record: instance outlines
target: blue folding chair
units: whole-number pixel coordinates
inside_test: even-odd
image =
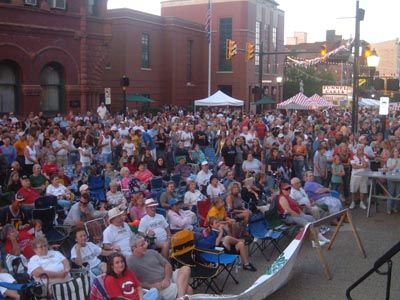
[[[157,192],[163,188],[163,181],[162,177],[154,177],[156,178],[152,178],[150,182],[150,188],[151,192]]]
[[[269,258],[265,255],[264,250],[268,248],[271,244],[279,253],[283,252],[278,242],[281,237],[282,237],[283,233],[282,231],[274,231],[263,214],[251,216],[249,223],[247,227],[249,234],[254,238],[253,243],[248,245],[248,255],[250,256],[259,250],[266,260],[269,261]]]
[[[227,272],[227,274],[221,288],[218,288],[219,292],[223,293],[224,288],[229,278],[231,278],[237,285],[239,282],[234,276],[232,272],[233,268],[239,257],[239,255],[233,254],[228,254],[223,252],[205,249],[198,249],[197,250],[202,260],[208,263],[211,263],[220,266],[222,270]],[[219,273],[222,274],[223,272]]]

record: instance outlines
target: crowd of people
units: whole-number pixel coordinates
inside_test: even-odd
[[[155,114],[141,114],[136,109],[126,114],[110,115],[103,102],[95,113],[58,115],[52,117],[31,113],[26,118],[18,119],[11,113],[3,115],[0,121],[0,171],[2,199],[10,198],[0,210],[0,223],[3,228],[3,253],[15,256],[23,255],[27,262],[28,272],[34,277],[44,272],[55,282],[69,279],[70,262],[57,250],[49,249],[45,234],[41,232],[40,220],[32,220],[31,214],[37,199],[46,196],[55,196],[59,210],[57,221],[71,227],[76,243],[71,251],[71,260],[79,265],[88,261],[93,274],[107,273],[105,286],[111,297],[122,296],[132,299],[143,299],[142,288],[156,289],[160,299],[174,299],[193,292],[189,285],[190,271],[184,267],[174,271],[168,260],[171,246],[171,234],[187,229],[195,231],[199,243],[211,247],[221,247],[230,253],[241,255],[244,270],[257,271],[256,267],[250,262],[244,245],[248,234],[245,228],[252,216],[266,211],[270,203],[276,199],[278,211],[284,221],[302,226],[325,215],[338,212],[344,207],[366,209],[366,195],[368,191],[368,178],[357,175],[362,171],[378,168],[388,172],[399,173],[400,125],[395,117],[385,125],[376,112],[365,109],[359,113],[359,131],[352,130],[349,113],[342,108],[307,113],[271,110],[261,114],[245,113],[236,109],[212,108],[194,113],[178,109]],[[108,222],[102,237],[103,249],[90,242],[83,226],[88,221],[103,217]],[[209,199],[212,204],[204,222],[200,222],[197,203]],[[384,183],[392,195],[400,194],[400,185],[390,180]],[[388,198],[387,214],[398,213],[398,202]],[[320,227],[320,246],[330,241],[323,235],[330,229]],[[137,222],[138,234],[133,232],[128,222]],[[12,291],[0,290],[4,294],[18,299]],[[111,256],[105,265],[98,256]],[[129,280],[135,293],[126,284]],[[159,185],[155,191],[155,181]]]

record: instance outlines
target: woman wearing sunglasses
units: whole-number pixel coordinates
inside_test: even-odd
[[[289,224],[293,224],[294,223],[301,226],[305,226],[308,223],[316,221],[313,216],[304,214],[299,206],[290,196],[291,186],[287,183],[283,183],[280,188],[280,194],[278,197],[277,206],[280,213],[282,217],[286,219],[285,222]],[[316,228],[316,232],[318,232],[318,238],[320,246],[322,246],[331,241],[326,238],[319,232],[319,228]]]

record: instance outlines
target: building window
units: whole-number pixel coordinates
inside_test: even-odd
[[[192,81],[192,66],[193,48],[193,40],[188,40],[187,47],[187,74],[186,79],[187,83],[191,83]]]
[[[61,67],[55,64],[52,64],[47,66],[42,70],[40,80],[42,90],[40,98],[40,109],[45,113],[50,113],[63,112],[63,105],[62,107],[63,99],[63,81],[62,76]]]
[[[272,30],[272,40],[273,52],[277,52],[277,27],[273,27]],[[271,72],[272,74],[276,74],[277,70],[277,55],[272,55],[271,58]]]
[[[17,96],[18,80],[17,73],[14,67],[8,63],[0,63],[0,113],[16,112],[19,107],[16,107],[17,101]]]
[[[220,34],[219,35],[219,71],[232,71],[232,65],[231,60],[227,60],[226,57],[226,40],[228,39],[232,39],[232,18],[222,18],[221,20],[220,18],[219,30]]]
[[[271,46],[270,29],[270,25],[268,24],[266,24],[265,29],[265,34],[264,51],[267,52],[271,52]],[[270,72],[270,56],[268,55],[264,57],[265,61],[264,59],[265,64],[263,65],[264,67],[264,71],[262,71],[266,74],[269,74]]]
[[[142,68],[150,68],[149,53],[150,55],[149,37],[149,35],[145,33],[142,33]]]

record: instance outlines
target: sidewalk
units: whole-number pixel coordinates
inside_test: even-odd
[[[332,275],[332,280],[327,280],[315,250],[311,245],[311,241],[305,241],[300,252],[297,263],[292,272],[292,277],[285,286],[266,299],[271,300],[290,300],[305,299],[309,300],[318,299],[331,300],[346,299],[346,289],[372,267],[375,261],[400,240],[400,214],[386,215],[384,211],[384,203],[380,203],[380,212],[376,214],[374,209],[370,218],[366,218],[366,211],[358,208],[351,211],[354,223],[364,247],[367,257],[363,258],[357,246],[350,227],[347,223],[342,226],[330,251],[324,249],[323,253],[328,264]],[[240,269],[235,275],[241,282],[236,286],[230,279],[223,293],[230,294],[238,294],[248,288],[267,268],[277,256],[275,252],[273,257],[269,263],[259,254],[249,258],[258,269],[257,273],[247,272]],[[386,287],[386,277],[375,273],[351,293],[352,299],[385,299]],[[400,293],[400,253],[393,257],[392,284],[390,299],[400,299]],[[331,227],[331,231],[326,235],[329,239],[335,227]],[[380,270],[386,271],[386,264]]]

